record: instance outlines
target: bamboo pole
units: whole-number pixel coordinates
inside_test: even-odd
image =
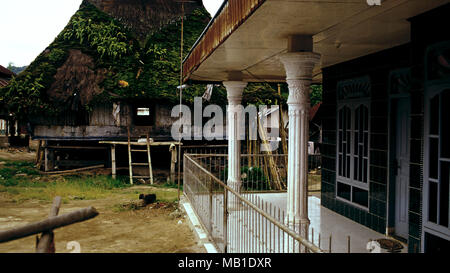
[[[51,230],[66,226],[91,219],[99,215],[95,208],[91,207],[87,208],[81,209],[73,212],[62,215],[49,218],[45,220],[33,223],[6,231],[0,232],[0,243],[2,243],[45,232]]]
[[[280,122],[280,133],[282,145],[283,154],[285,155],[289,154],[288,153],[287,134],[285,129],[285,125],[284,121],[283,112],[282,102],[280,100],[279,104]],[[278,84],[278,93],[281,97],[281,86],[282,85]],[[288,165],[287,158],[287,156],[284,163],[286,167]],[[285,172],[285,176],[287,177],[287,168],[284,168]]]
[[[128,135],[128,148],[129,166],[129,180],[131,185],[133,185],[133,177],[132,162],[131,145],[131,139],[130,128],[128,125],[127,129]]]
[[[266,151],[264,155],[264,160],[266,165],[268,162],[268,169],[270,170],[270,174],[276,189],[282,189],[281,181],[278,168],[275,163],[273,159],[271,150],[267,141],[267,138],[262,126],[261,122],[259,122],[259,129],[262,140],[262,142],[264,146]]]
[[[180,111],[179,116],[181,121],[182,110],[183,86],[183,69],[184,37],[184,21],[185,11],[184,2],[181,2],[181,7],[182,11],[181,18],[181,27],[180,48],[180,98],[179,103],[180,101]],[[181,165],[180,167],[181,161],[181,138],[179,141],[178,168],[178,186],[177,193],[178,201],[180,201],[181,197]]]

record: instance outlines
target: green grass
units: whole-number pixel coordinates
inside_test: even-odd
[[[158,188],[165,188],[178,189],[178,183],[176,182],[168,181],[163,184],[154,184],[153,186],[157,187]],[[180,189],[182,192],[183,188],[183,185],[180,185]]]
[[[7,162],[0,166],[0,194],[6,194],[8,199],[14,202],[22,202],[28,200],[35,200],[51,202],[55,196],[61,196],[64,203],[73,200],[92,200],[110,197],[111,195],[118,194],[131,199],[137,199],[137,194],[144,193],[156,193],[158,201],[163,202],[173,202],[177,200],[177,191],[163,189],[174,187],[170,184],[166,185],[162,185],[157,188],[147,190],[133,190],[129,184],[127,177],[119,177],[116,179],[106,175],[89,175],[53,176],[42,175],[34,168],[33,163],[21,161],[3,161]]]

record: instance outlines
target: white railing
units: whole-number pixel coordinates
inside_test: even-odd
[[[288,225],[284,211],[263,200],[253,191],[244,191],[240,194],[228,186],[219,177],[225,170],[227,156],[221,155],[206,155],[184,154],[183,169],[184,193],[191,203],[195,211],[217,248],[223,253],[292,253],[307,252],[322,253],[321,249],[309,240],[299,236],[296,219]],[[254,182],[267,183],[267,179],[260,179],[256,177]]]

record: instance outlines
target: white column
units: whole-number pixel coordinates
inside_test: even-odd
[[[238,81],[228,81],[223,83],[227,91],[228,103],[228,108],[227,112],[228,118],[227,128],[228,134],[228,178],[227,185],[234,189],[235,191],[240,192],[241,183],[240,162],[240,128],[239,124],[242,114],[242,109],[241,104],[243,91],[247,84],[246,82]],[[229,194],[229,209],[236,209],[237,201],[235,197],[234,199],[232,194]]]
[[[310,222],[308,216],[308,149],[309,131],[310,87],[312,79],[314,66],[320,61],[320,55],[312,52],[291,52],[282,55],[280,59],[284,66],[286,71],[289,90],[288,106],[289,120],[288,164],[288,179],[287,220],[290,226],[299,232],[301,236],[307,237]]]

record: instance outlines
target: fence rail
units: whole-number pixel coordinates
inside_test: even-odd
[[[228,253],[286,253],[309,252],[319,253],[323,252],[320,248],[310,241],[299,235],[300,228],[295,218],[292,222],[287,223],[285,213],[281,210],[264,201],[255,193],[248,191],[242,194],[237,192],[225,184],[223,180],[219,178],[224,169],[226,156],[222,155],[196,155],[184,154],[184,192],[216,246],[221,252]]]
[[[242,154],[240,160],[240,164],[242,187],[242,192],[278,192],[287,190],[287,155],[273,154],[274,155],[262,154]],[[226,184],[228,177],[228,158],[227,154],[211,154],[203,153],[201,154],[188,154],[191,156],[217,178]],[[320,166],[309,172],[309,180],[308,187],[309,191],[320,191],[321,187],[321,183]],[[320,156],[314,156],[316,160],[315,164],[320,165]]]

